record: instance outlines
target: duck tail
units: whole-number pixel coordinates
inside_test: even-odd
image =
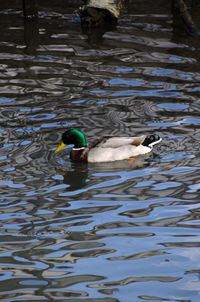
[[[143,146],[154,147],[152,146],[158,143],[162,140],[158,135],[147,135],[142,144]]]

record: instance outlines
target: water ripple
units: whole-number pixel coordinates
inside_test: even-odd
[[[28,300],[35,301],[58,300],[81,301],[128,302],[144,300],[161,301],[198,301],[199,293],[199,154],[200,147],[199,120],[199,45],[197,40],[188,38],[176,23],[168,3],[164,0],[158,8],[152,3],[128,3],[116,27],[108,30],[82,31],[81,26],[74,13],[78,3],[74,0],[66,7],[59,3],[51,3],[51,8],[41,7],[39,13],[39,23],[35,20],[23,22],[21,7],[1,10],[2,26],[0,42],[0,175],[0,238],[1,299],[12,302]],[[137,157],[131,164],[128,160],[118,162],[97,164],[82,164],[72,163],[69,158],[70,146],[57,155],[53,154],[64,130],[69,127],[77,127],[85,133],[89,143],[95,137],[103,135],[130,135],[159,134],[163,139],[149,155]]]

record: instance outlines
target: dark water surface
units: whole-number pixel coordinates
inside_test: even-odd
[[[159,9],[153,1],[136,1],[127,5],[116,28],[111,28],[103,33],[97,32],[83,33],[79,22],[73,13],[77,3],[64,7],[64,0],[62,5],[40,9],[38,22],[29,22],[24,26],[21,10],[3,8],[0,12],[1,29],[0,34],[0,188],[0,301],[94,301],[113,302],[164,301],[200,301],[200,130],[200,40],[189,37],[180,25],[176,26],[170,3],[163,0]],[[52,152],[60,140],[63,129],[71,126],[82,129],[90,142],[93,137],[104,134],[135,135],[158,133],[164,140],[156,147],[153,154],[137,158],[131,166],[128,161],[99,164],[75,164],[70,162],[68,148],[55,156]]]

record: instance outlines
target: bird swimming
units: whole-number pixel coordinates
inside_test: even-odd
[[[102,136],[95,139],[89,144],[87,144],[85,136],[80,130],[71,128],[63,133],[61,142],[54,152],[57,153],[61,151],[65,146],[70,145],[74,145],[70,153],[70,157],[72,161],[79,162],[105,162],[121,160],[128,159],[140,155],[145,154],[150,152],[155,144],[159,143],[162,139],[157,135],[145,135],[137,137],[119,136]]]

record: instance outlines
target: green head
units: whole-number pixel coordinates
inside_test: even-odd
[[[70,129],[66,131],[65,131],[62,136],[62,140],[60,144],[54,152],[56,153],[62,150],[66,145],[73,144],[74,146],[74,148],[79,148],[86,147],[87,145],[85,135],[80,131],[76,129]]]

